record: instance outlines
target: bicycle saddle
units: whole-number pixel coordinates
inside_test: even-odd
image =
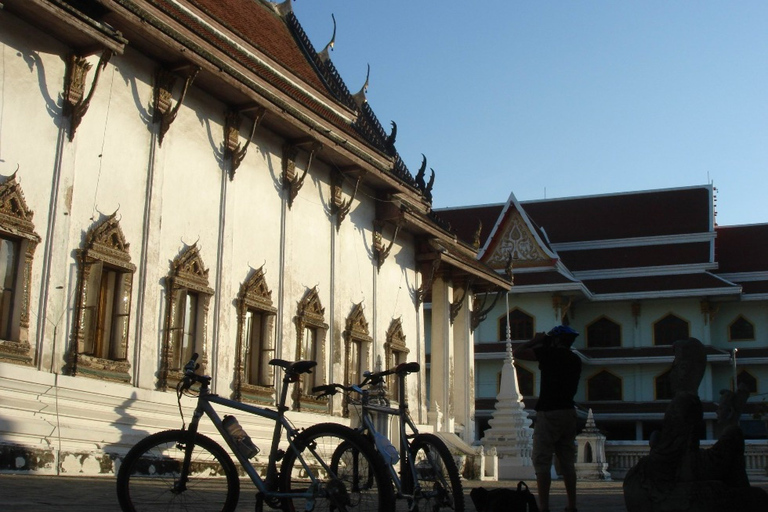
[[[317,361],[300,361],[292,362],[279,359],[272,359],[269,363],[270,365],[282,367],[286,373],[293,373],[298,374],[311,373],[311,369],[317,365]]]

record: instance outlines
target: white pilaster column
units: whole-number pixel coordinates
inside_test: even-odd
[[[453,396],[455,419],[461,438],[470,445],[474,440],[474,338],[471,329],[471,292],[465,287],[456,290],[454,295],[461,299],[461,305],[453,321],[454,351],[455,356],[454,375],[455,392]]]
[[[430,367],[430,399],[429,422],[439,431],[453,431],[454,419],[454,405],[452,400],[454,387],[454,350],[453,329],[450,322],[450,308],[453,292],[451,284],[441,276],[435,276],[432,288],[432,321]]]

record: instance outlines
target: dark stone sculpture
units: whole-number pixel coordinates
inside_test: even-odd
[[[671,371],[672,390],[675,394],[666,411],[661,431],[651,436],[650,453],[639,461],[626,475],[623,486],[627,512],[763,512],[768,510],[768,494],[761,489],[751,487],[746,474],[743,433],[738,425],[738,419],[749,392],[742,388],[735,393],[728,391],[721,392],[720,406],[718,410],[719,424],[725,427],[716,444],[708,449],[700,449],[698,434],[703,425],[703,409],[697,391],[706,367],[706,354],[701,341],[691,338],[673,344],[675,357]]]

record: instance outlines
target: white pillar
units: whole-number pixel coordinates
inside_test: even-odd
[[[432,321],[430,367],[430,399],[429,422],[439,431],[453,432],[454,426],[454,404],[452,400],[454,385],[454,348],[453,331],[450,321],[450,306],[453,294],[451,284],[444,280],[442,276],[435,276],[432,288]]]
[[[461,306],[453,321],[454,353],[456,362],[454,366],[454,377],[455,392],[453,396],[455,419],[460,436],[466,443],[471,445],[474,441],[474,341],[471,326],[470,291],[466,288],[454,292],[461,297]]]

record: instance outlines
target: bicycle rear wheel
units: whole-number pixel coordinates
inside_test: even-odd
[[[370,444],[362,435],[343,425],[332,423],[310,426],[296,438],[296,451],[288,449],[282,464],[280,488],[282,492],[307,492],[307,497],[296,497],[284,500],[284,511],[289,512],[300,510],[313,510],[317,512],[340,510],[360,512],[393,511],[395,502],[392,486],[385,466]],[[302,458],[311,472],[311,477],[301,460]]]
[[[239,482],[237,470],[232,460],[220,445],[202,434],[197,434],[192,449],[189,476],[185,486],[179,481],[189,433],[178,430],[170,430],[148,436],[135,445],[124,458],[117,475],[117,496],[122,510],[126,512],[138,512],[149,510],[231,511],[235,509],[239,496]]]
[[[460,476],[454,459],[448,448],[440,438],[432,434],[418,434],[413,440],[410,446],[410,452],[414,459],[418,482],[421,488],[420,492],[415,494],[418,501],[418,510],[432,512],[443,510],[452,510],[456,512],[464,512],[464,496]],[[408,464],[403,464],[404,471],[403,482],[405,487],[412,487],[414,481]]]

